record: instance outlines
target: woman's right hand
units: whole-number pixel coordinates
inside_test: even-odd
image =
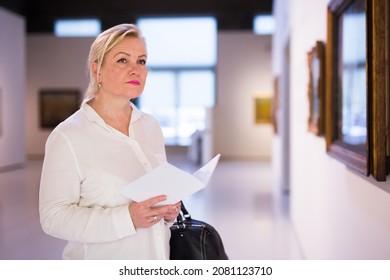
[[[141,202],[134,202],[130,203],[128,209],[135,228],[146,228],[150,227],[154,225],[164,218],[165,214],[170,211],[171,205],[156,206],[154,205],[167,199],[165,195],[160,195]]]

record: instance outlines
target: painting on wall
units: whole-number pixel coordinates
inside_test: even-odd
[[[255,123],[258,124],[267,123],[271,123],[271,98],[269,97],[257,96],[254,98],[255,110]]]
[[[273,92],[273,94],[271,102],[271,120],[273,128],[274,134],[278,135],[278,118],[279,114],[280,100],[279,101],[280,96],[280,92],[279,85],[280,81],[279,80],[279,76],[275,76],[277,77],[274,77]]]
[[[386,147],[389,140],[386,132],[386,103],[388,94],[389,74],[387,63],[389,55],[388,43],[389,39],[389,8],[387,0],[331,0],[328,6],[328,28],[326,49],[326,126],[325,130],[327,151],[329,155],[344,163],[348,167],[360,174],[373,177],[378,181],[385,181],[389,171]]]
[[[80,91],[76,89],[43,89],[39,91],[40,105],[40,128],[52,128],[56,127],[59,123],[63,121],[79,109],[80,103]]]
[[[325,65],[324,58],[325,54],[324,47],[324,43],[320,41],[317,41],[314,47],[307,53],[308,59],[309,76],[308,91],[309,109],[308,126],[308,130],[312,132],[317,135],[322,135],[324,132],[324,109],[325,71]]]

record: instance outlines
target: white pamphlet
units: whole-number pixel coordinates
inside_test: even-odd
[[[190,174],[182,170],[167,162],[161,164],[143,176],[132,182],[126,185],[122,193],[127,197],[137,202],[140,202],[159,195],[166,195],[168,199],[155,205],[159,205],[172,204],[178,202],[184,198],[206,187],[215,169],[220,157],[220,153],[211,160],[209,162],[194,173]]]

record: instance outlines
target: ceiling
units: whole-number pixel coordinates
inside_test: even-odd
[[[43,33],[52,32],[54,20],[60,18],[100,18],[103,30],[107,28],[120,23],[131,23],[141,16],[216,16],[219,30],[239,30],[252,29],[252,20],[254,15],[259,14],[268,14],[272,13],[272,4],[273,0],[164,0],[140,0],[136,1],[126,0],[64,0],[60,1],[38,0],[0,0],[0,6],[21,15],[25,17],[26,21],[26,28],[28,33]]]

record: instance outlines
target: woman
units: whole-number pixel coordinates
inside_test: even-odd
[[[166,160],[165,148],[161,130],[156,120],[149,115],[138,110],[129,100],[141,96],[147,76],[146,62],[147,58],[145,43],[138,28],[131,24],[122,24],[107,30],[99,35],[91,46],[88,62],[90,81],[82,106],[78,111],[55,128],[47,140],[40,187],[40,218],[43,229],[47,234],[69,241],[63,252],[63,259],[169,259],[169,250],[170,226],[179,212],[181,202],[157,207],[155,204],[165,200],[164,194],[138,203],[130,200],[121,194],[123,187],[146,173]]]

